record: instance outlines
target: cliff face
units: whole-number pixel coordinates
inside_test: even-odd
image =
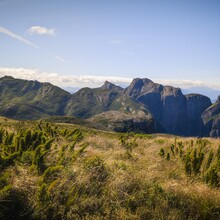
[[[220,97],[218,97],[218,100],[211,106],[205,111],[203,112],[202,117],[203,121],[205,125],[205,136],[216,137],[220,137]]]
[[[189,135],[194,136],[204,136],[205,134],[205,130],[203,121],[202,117],[202,113],[210,106],[211,106],[211,102],[209,98],[205,96],[197,94],[188,94],[190,95],[186,95],[187,103],[187,131],[186,135],[189,136]]]
[[[185,96],[182,94],[181,89],[169,86],[165,86],[155,83],[148,79],[134,79],[130,86],[125,90],[125,93],[147,106],[154,116],[157,121],[160,125],[159,132],[165,132],[174,134],[183,135],[202,136],[204,131],[204,125],[201,116],[202,112],[212,104],[209,98],[198,94],[193,94]]]

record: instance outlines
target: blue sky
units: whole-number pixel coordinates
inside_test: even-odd
[[[199,86],[207,86],[220,90],[220,1],[216,0],[77,0],[0,0],[0,75],[12,75],[19,78],[36,79],[42,81],[49,81],[60,86],[70,86],[75,87],[88,86],[95,87],[102,84],[105,79],[118,83],[128,83],[133,77],[149,78],[161,83],[170,84],[182,87]]]

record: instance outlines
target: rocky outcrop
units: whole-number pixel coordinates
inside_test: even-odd
[[[190,136],[202,136],[204,131],[204,125],[202,120],[201,115],[211,104],[210,98],[197,94],[183,95],[181,89],[169,86],[165,86],[155,83],[148,79],[134,79],[129,87],[125,91],[126,94],[132,97],[141,103],[147,106],[154,116],[160,126],[159,131],[164,132],[181,135]]]
[[[186,108],[187,114],[187,125],[186,136],[199,136],[201,137],[205,135],[204,123],[202,118],[202,114],[207,108],[211,106],[212,103],[211,102],[209,98],[205,96],[197,94],[188,94],[187,96],[186,94],[187,104]]]
[[[155,83],[148,79],[134,79],[130,86],[125,90],[125,93],[136,99],[138,102],[142,103],[147,106],[154,116],[157,121],[160,125],[160,132],[164,132],[176,134],[184,134],[186,127],[184,119],[186,118],[186,99],[179,88],[175,88],[170,86],[163,86],[159,84]]]
[[[206,110],[203,112],[202,117],[203,121],[205,125],[205,131],[204,135],[206,136],[215,137],[220,137],[220,97],[218,97],[217,101]]]
[[[138,111],[137,114],[133,115],[127,112],[115,111],[108,111],[96,115],[88,120],[91,122],[93,122],[96,124],[101,124],[105,126],[108,130],[112,130],[118,132],[127,132],[146,133],[155,133],[156,131],[156,127],[154,119],[150,114],[146,114],[146,113],[142,111]]]

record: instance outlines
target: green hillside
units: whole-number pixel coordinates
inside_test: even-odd
[[[78,125],[68,124],[58,124],[41,121],[16,121],[1,117],[0,125],[0,219],[219,219],[220,215],[220,181],[220,148],[218,139],[207,139],[185,138],[166,135],[153,135],[128,133],[124,134],[97,130]]]

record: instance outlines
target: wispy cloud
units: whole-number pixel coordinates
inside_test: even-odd
[[[33,34],[39,35],[43,35],[56,36],[56,34],[55,29],[51,28],[47,28],[42,26],[34,26],[30,27],[27,31],[30,35],[35,35]]]
[[[5,34],[25,44],[32,47],[37,48],[38,48],[38,46],[30,41],[26,39],[21,36],[18,35],[3,27],[0,27],[0,32]]]
[[[61,62],[62,63],[67,63],[67,61],[61,57],[59,56],[54,55],[54,58]]]

